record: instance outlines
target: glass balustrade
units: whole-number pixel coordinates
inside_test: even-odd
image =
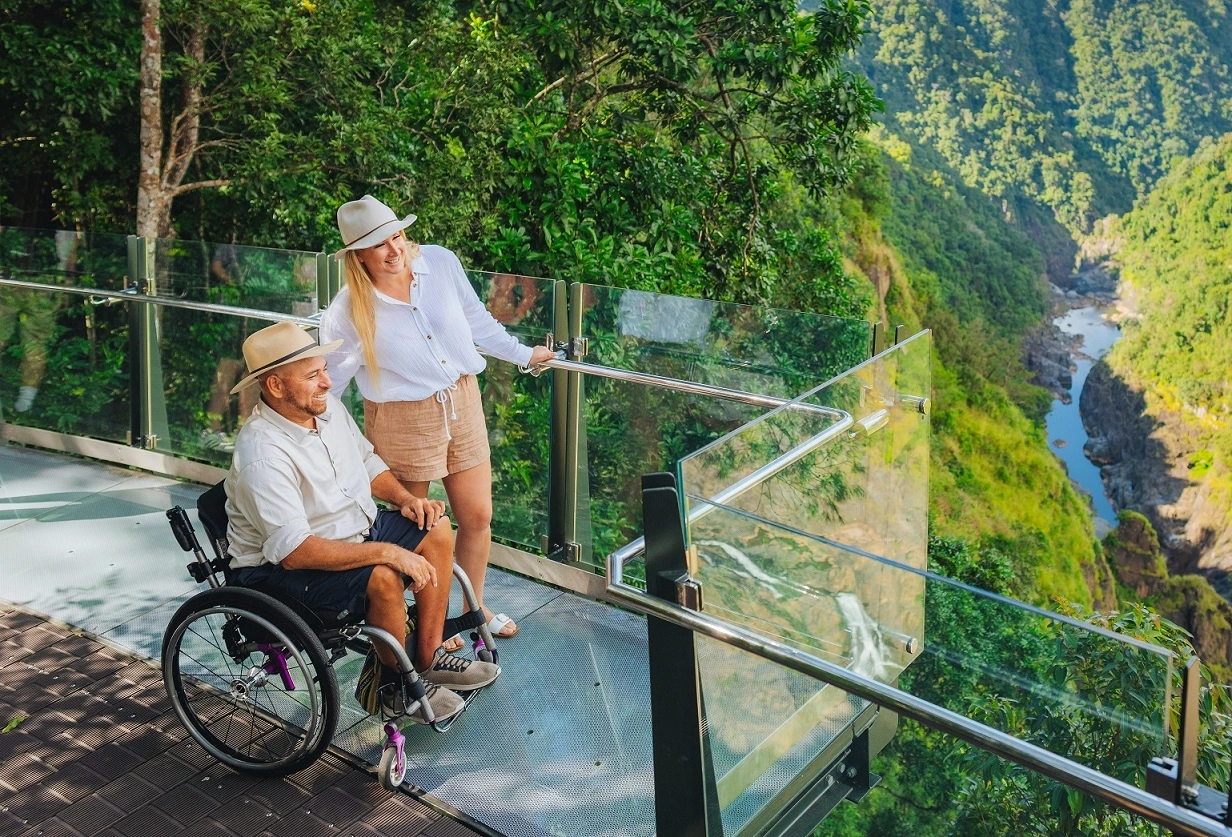
[[[900,689],[1129,782],[1140,785],[1149,757],[1167,751],[1166,707],[1170,704],[1174,662],[1169,652],[1075,618],[1050,613],[926,572],[929,432],[929,340],[923,333],[680,460],[679,474],[690,547],[695,553],[705,612]],[[721,789],[726,773],[743,769],[742,778],[721,792],[725,824],[736,832],[754,817],[773,774],[783,779],[794,772],[775,767],[801,742],[825,742],[864,707],[863,702],[750,657],[737,666],[731,653],[700,651],[707,716]],[[739,693],[757,682],[775,683],[769,694],[790,721],[754,734],[755,726],[735,713],[710,708],[740,704]]]
[[[318,312],[317,254],[313,252],[275,249],[232,244],[161,238],[153,241],[153,275],[158,293],[192,301],[214,303],[306,317]]]
[[[113,305],[81,295],[56,293],[0,286],[0,421],[72,434],[125,442],[129,426],[129,398],[127,372],[128,313],[124,305]],[[118,291],[124,288],[126,269],[125,236],[0,227],[0,277],[49,285]]]
[[[490,357],[480,380],[491,451],[494,537],[538,553],[548,535],[548,499],[551,480],[550,467],[553,374],[534,375],[521,373],[515,365]],[[488,311],[525,345],[543,345],[547,334],[554,332],[556,281],[509,274],[468,271],[468,277]]]
[[[127,272],[127,235],[27,228],[0,225],[0,275],[8,278],[50,284],[97,288],[118,291],[124,289]]]
[[[765,308],[596,285],[581,285],[573,300],[580,309],[580,334],[590,341],[584,362],[789,399],[869,357],[873,326],[869,322],[787,310]]]
[[[591,375],[581,376],[584,449],[579,452],[576,478],[580,487],[578,533],[584,562],[595,564],[641,532],[640,475],[670,469],[681,457],[729,434],[772,409],[774,399],[791,398],[868,357],[873,327],[867,322],[600,286],[576,285],[571,290],[575,317],[588,344],[583,363],[737,391],[734,398],[703,391],[680,391],[648,383]]]

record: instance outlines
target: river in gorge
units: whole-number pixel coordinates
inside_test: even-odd
[[[1054,323],[1066,337],[1079,339],[1071,350],[1073,365],[1071,393],[1073,399],[1067,404],[1055,398],[1046,417],[1046,432],[1051,449],[1065,463],[1070,479],[1092,497],[1094,515],[1110,528],[1116,524],[1116,514],[1105,492],[1098,467],[1086,458],[1083,450],[1088,438],[1080,416],[1079,405],[1083,387],[1094,363],[1103,357],[1120,336],[1119,326],[1105,318],[1105,309],[1089,306],[1071,309],[1055,319]],[[1097,532],[1101,534],[1105,527],[1097,525]]]

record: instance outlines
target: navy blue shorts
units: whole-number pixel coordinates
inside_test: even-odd
[[[367,604],[366,589],[373,567],[369,566],[343,571],[317,570],[313,569],[285,570],[280,565],[267,563],[254,567],[239,568],[233,575],[238,585],[262,588],[273,588],[303,603],[315,611],[330,611],[336,613],[366,613]],[[380,510],[366,540],[393,543],[412,551],[421,543],[428,531],[419,529],[417,524],[401,515],[400,511]]]

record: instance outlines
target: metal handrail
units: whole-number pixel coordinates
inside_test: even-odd
[[[191,301],[173,297],[142,294],[131,288],[120,291],[54,285],[0,277],[0,285],[49,292],[74,294],[91,298],[130,302],[134,301],[168,307],[278,322],[290,322],[309,328],[319,327],[319,314],[309,317],[277,313],[266,310]]]
[[[729,486],[705,502],[694,506],[690,510],[686,521],[691,524],[793,464],[818,448],[839,437],[856,423],[851,415],[841,410],[831,410],[838,415],[835,424],[790,449]],[[609,584],[620,582],[623,577],[623,568],[626,561],[644,550],[646,541],[642,535],[609,555],[607,565],[607,579]]]
[[[780,397],[760,394],[605,366],[561,359],[552,359],[539,366],[646,385],[679,392],[715,397],[768,408],[786,407],[793,410],[815,413],[842,420],[850,417],[842,410]],[[234,306],[185,300],[173,297],[141,294],[132,289],[111,291],[55,285],[0,277],[0,285],[50,292],[67,293],[95,298],[148,304],[277,322],[290,322],[309,328],[319,328],[320,313],[307,317]]]
[[[797,401],[793,399],[755,393],[676,379],[668,377],[582,362],[558,359],[547,361],[541,365],[566,371],[575,372],[681,392],[725,399],[767,408],[787,407],[793,410],[814,413],[840,419],[848,415],[844,411],[827,406]]]
[[[1227,837],[1228,833],[1219,823],[1129,784],[885,684],[864,677],[818,657],[705,614],[665,602],[612,577],[612,569],[642,548],[636,541],[609,556],[607,594],[612,601],[642,613],[660,618],[805,674],[1009,760],[1183,834]],[[834,416],[840,421],[725,490],[724,499],[754,485],[852,426],[851,416],[842,411],[783,399],[574,361],[551,360],[545,366],[769,407],[791,406]],[[138,293],[136,289],[117,291],[46,284],[0,277],[0,285],[39,291],[71,294],[93,298],[155,305],[314,327],[319,326],[319,315],[308,317]]]
[[[821,658],[700,612],[667,602],[618,580],[609,582],[606,592],[611,601],[649,616],[653,616],[802,673],[954,737],[1145,818],[1174,830],[1177,834],[1228,837],[1229,832],[1221,823],[1041,747],[936,705],[894,687],[860,675]]]

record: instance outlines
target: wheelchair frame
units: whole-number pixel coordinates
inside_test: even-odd
[[[179,546],[196,558],[186,566],[193,579],[210,587],[194,595],[177,610],[164,633],[161,658],[164,683],[174,709],[193,739],[214,757],[236,769],[256,774],[283,775],[307,768],[332,742],[341,706],[333,664],[353,650],[364,654],[378,642],[394,655],[402,680],[403,716],[418,711],[435,731],[444,733],[481,690],[460,693],[464,707],[448,719],[437,720],[427,699],[425,686],[403,645],[386,631],[363,623],[363,614],[319,613],[282,594],[232,583],[226,533],[225,494],[221,481],[198,498],[198,514],[215,557],[206,556],[186,511],[178,505],[165,512]],[[461,588],[468,611],[445,623],[445,637],[470,629],[475,657],[494,664],[499,656],[466,572],[455,565],[452,571]],[[385,740],[377,773],[382,785],[391,790],[400,785],[406,773],[405,740],[393,717],[384,726]]]

